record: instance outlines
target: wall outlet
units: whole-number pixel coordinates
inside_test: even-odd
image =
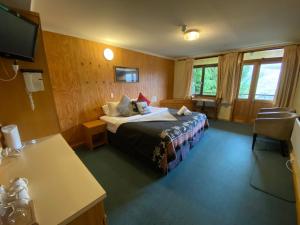
[[[112,93],[110,95],[113,100],[114,97],[114,93],[110,92]]]

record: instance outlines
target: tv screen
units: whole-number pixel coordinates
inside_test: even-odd
[[[0,5],[0,54],[5,57],[7,57],[29,61],[33,61],[34,57],[35,47],[38,29],[38,25],[30,21],[16,13],[12,11],[5,6],[1,4]]]

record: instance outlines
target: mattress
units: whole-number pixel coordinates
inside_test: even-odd
[[[115,133],[116,133],[120,125],[126,123],[131,122],[135,122],[156,121],[177,121],[177,118],[172,115],[167,108],[152,107],[150,106],[151,113],[143,115],[140,114],[128,117],[126,117],[100,116],[102,117],[99,118],[107,123],[107,128],[110,132]]]

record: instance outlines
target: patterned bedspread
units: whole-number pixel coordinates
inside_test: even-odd
[[[197,113],[192,116],[191,119],[179,125],[174,126],[168,129],[163,130],[160,135],[161,141],[159,145],[155,147],[153,154],[153,161],[157,166],[159,168],[164,172],[166,172],[168,163],[169,159],[170,161],[170,156],[176,157],[176,148],[180,146],[187,141],[191,141],[200,130],[204,129],[205,125],[209,125],[208,124],[207,118],[205,114]]]
[[[118,129],[116,133],[109,133],[109,140],[111,144],[117,147],[122,151],[141,156],[158,168],[164,173],[166,173],[168,169],[168,163],[171,161],[176,159],[176,150],[187,141],[192,142],[197,133],[202,130],[208,123],[206,115],[194,112],[189,116],[179,116],[176,114],[177,110],[169,109],[169,111],[173,116],[177,118],[177,121],[158,121],[136,122],[129,122],[121,125]]]

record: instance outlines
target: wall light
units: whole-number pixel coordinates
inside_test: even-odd
[[[114,54],[112,50],[108,48],[107,48],[105,49],[104,50],[104,57],[105,59],[110,61],[114,58]]]

